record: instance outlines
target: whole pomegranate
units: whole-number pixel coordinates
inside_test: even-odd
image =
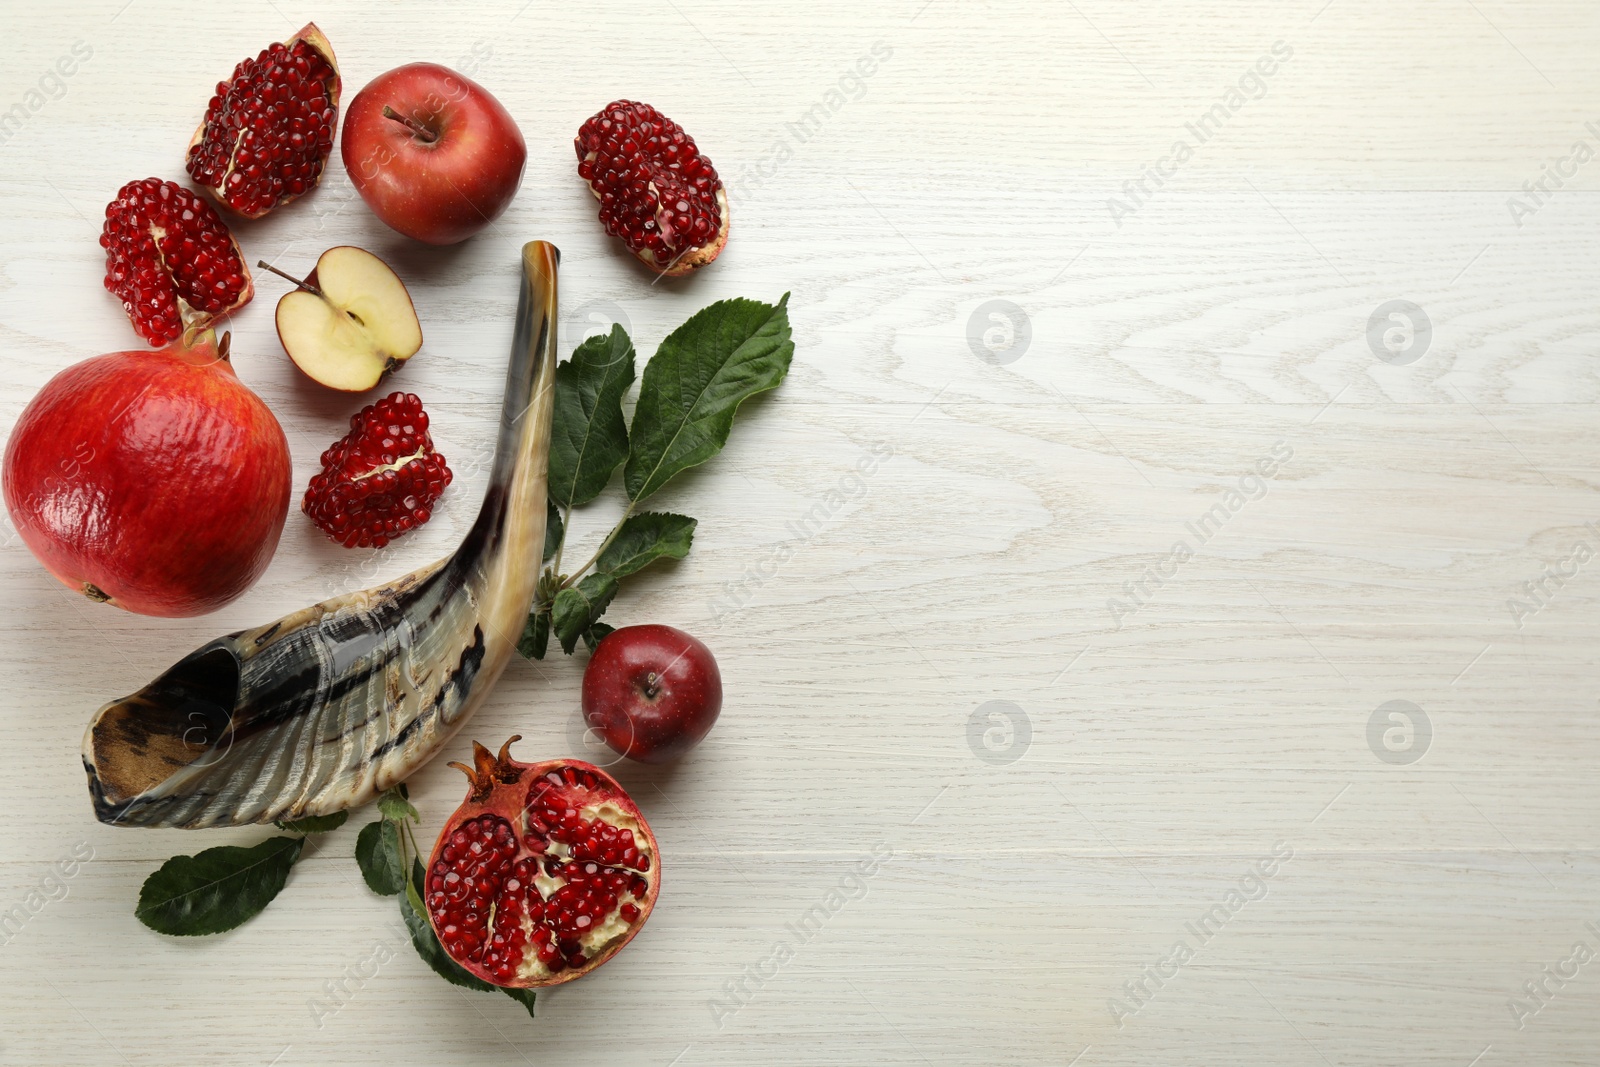
[[[495,756],[475,741],[473,768],[453,762],[472,782],[465,801],[448,820],[432,852],[427,870],[423,901],[441,945],[456,962],[480,979],[500,986],[526,988],[555,985],[578,978],[602,965],[634,937],[653,909],[660,883],[657,843],[641,812],[615,779],[590,763],[565,759],[523,765],[507,755],[514,735]]]
[[[86,360],[57,373],[28,405],[9,438],[3,461],[3,494],[10,516],[25,543],[53,575],[90,598],[146,615],[185,617],[211,612],[244,592],[264,571],[279,540],[290,498],[291,463],[284,431],[260,398],[239,381],[228,359],[228,335],[219,343],[208,329],[160,349],[116,352]]]

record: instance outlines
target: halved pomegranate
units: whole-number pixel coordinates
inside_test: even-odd
[[[649,917],[660,888],[658,845],[641,812],[614,778],[592,764],[567,758],[525,765],[509,758],[508,749],[520,736],[511,737],[496,756],[474,741],[474,767],[451,763],[466,773],[472,785],[464,802],[446,823],[428,863],[424,902],[441,945],[456,962],[483,981],[506,987],[544,987],[571,981],[601,966],[631,940]]]
[[[329,41],[313,22],[289,39],[237,64],[230,79],[219,83],[189,146],[185,165],[191,177],[225,205],[246,218],[257,218],[313,189],[320,181],[334,141],[341,84],[335,57]]]

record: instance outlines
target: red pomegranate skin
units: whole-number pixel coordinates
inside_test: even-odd
[[[3,462],[3,494],[11,519],[25,543],[50,572],[74,590],[140,614],[181,618],[212,612],[244,592],[265,570],[278,543],[290,499],[291,463],[284,431],[263,401],[241,382],[207,333],[191,348],[179,341],[166,349],[109,353],[60,371],[27,406],[8,440]]]

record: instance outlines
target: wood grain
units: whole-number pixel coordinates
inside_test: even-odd
[[[223,21],[168,0],[2,11],[1,115],[81,39],[94,53],[0,148],[0,427],[67,363],[133,342],[100,284],[99,210],[125,180],[181,176],[181,151],[210,87],[240,58],[314,17],[335,43],[350,92],[393,64],[491,51],[477,73],[521,123],[531,150],[520,196],[495,227],[462,247],[424,250],[380,226],[335,161],[317,194],[240,232],[247,254],[300,270],[337,242],[371,247],[410,282],[428,340],[402,381],[424,397],[458,478],[432,524],[383,553],[349,554],[294,515],[264,580],[236,604],[200,621],[135,619],[74,599],[1,527],[0,912],[24,903],[81,841],[95,856],[0,947],[0,1062],[22,1064],[837,1064],[1593,1064],[1600,1041],[1600,963],[1588,963],[1519,1026],[1508,1002],[1583,942],[1600,952],[1598,563],[1589,563],[1520,620],[1508,603],[1582,541],[1597,549],[1600,166],[1590,161],[1536,204],[1523,189],[1595,134],[1600,9],[1581,0],[1114,5],[1105,1],[763,5],[731,0],[563,5],[242,5]],[[410,569],[454,547],[484,490],[513,308],[516,248],[537,236],[563,248],[564,352],[586,328],[622,316],[644,354],[691,311],[721,296],[790,297],[798,355],[784,388],[745,407],[728,453],[663,492],[659,504],[701,520],[691,557],[636,576],[611,621],[674,623],[707,638],[723,664],[728,707],[708,742],[676,768],[618,768],[647,811],[669,862],[660,908],[628,952],[593,977],[542,996],[536,1021],[506,1000],[446,987],[397,938],[393,905],[367,892],[350,857],[361,816],[311,848],[279,901],[239,931],[195,942],[157,937],[132,917],[138,885],[169,854],[261,834],[114,831],[93,823],[76,752],[88,715],[208,638]],[[621,94],[652,101],[693,131],[735,190],[731,245],[700,277],[654,284],[601,233],[569,152],[578,122]],[[232,326],[238,371],[284,421],[302,485],[353,405],[296,377],[273,336],[266,278]],[[580,659],[514,665],[468,732],[489,742],[519,731],[525,756],[577,752]],[[1134,1013],[1127,989],[1281,841],[1293,856]],[[1111,206],[1280,41],[1291,53],[1187,161],[1119,219]],[[1433,329],[1425,354],[1406,366],[1375,358],[1368,316],[1398,298],[1422,307]],[[1415,763],[1380,760],[1369,721],[1396,699],[1423,709],[1432,735]],[[969,342],[995,299],[1020,307],[1031,340],[989,359]],[[878,844],[893,855],[807,939],[790,931]],[[430,833],[459,798],[459,778],[440,763],[412,783]],[[613,499],[583,512],[572,543],[592,548],[617,510]],[[1292,453],[1269,478],[1240,484],[1275,447]],[[785,938],[794,954],[765,981],[750,980]],[[1190,529],[1239,492],[1204,543]]]

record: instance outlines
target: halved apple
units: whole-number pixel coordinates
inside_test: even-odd
[[[296,282],[297,288],[281,297],[276,309],[276,326],[282,345],[293,362],[313,380],[336,390],[359,392],[373,388],[382,377],[420,350],[423,339],[418,318],[406,287],[388,265],[368,251],[352,246],[336,246],[323,253],[309,277],[301,282],[263,262],[259,266]]]

